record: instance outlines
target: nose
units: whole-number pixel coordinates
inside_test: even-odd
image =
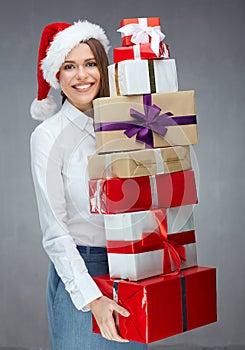
[[[87,73],[86,67],[80,66],[77,68],[76,77],[79,79],[85,79],[88,75],[88,71]]]

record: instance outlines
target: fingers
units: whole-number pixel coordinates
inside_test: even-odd
[[[118,333],[115,324],[113,319],[113,321],[108,327],[105,325],[104,324],[101,328],[101,332],[102,336],[108,340],[120,342],[127,342],[129,341],[121,337]]]
[[[130,315],[130,314],[128,310],[115,303],[115,308],[113,309],[121,315],[125,317],[131,316]]]
[[[90,304],[90,308],[93,314],[100,329],[101,334],[105,339],[121,342],[129,342],[125,339],[119,335],[116,327],[114,318],[113,316],[114,312],[120,313],[121,315],[126,317],[129,316],[129,312],[124,308],[120,306],[112,300],[106,297],[102,296]]]
[[[107,317],[107,318],[102,319],[99,325],[102,336],[108,340],[111,340],[121,342],[127,342],[129,341],[121,337],[118,333],[115,323],[112,313],[110,313]]]

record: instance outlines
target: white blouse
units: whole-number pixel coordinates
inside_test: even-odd
[[[88,272],[84,261],[77,250],[75,245],[96,246],[105,247],[105,235],[102,215],[90,214],[89,205],[87,156],[96,152],[93,120],[66,101],[59,112],[36,127],[31,136],[31,158],[33,179],[36,193],[40,223],[43,235],[43,246],[50,259],[54,264],[58,274],[62,280],[76,308],[82,310],[89,302],[102,295],[99,289]]]

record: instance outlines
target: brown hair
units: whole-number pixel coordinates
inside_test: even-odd
[[[89,46],[95,58],[100,74],[100,90],[96,98],[99,97],[109,97],[109,88],[108,73],[107,68],[109,64],[108,58],[103,46],[97,39],[91,38],[90,39],[84,42],[85,43]],[[62,98],[62,105],[66,99],[65,93],[61,92]]]

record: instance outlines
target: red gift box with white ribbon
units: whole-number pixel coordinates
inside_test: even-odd
[[[103,294],[110,298],[115,300],[130,312],[130,316],[126,317],[116,314],[116,321],[119,333],[124,338],[133,341],[144,343],[149,343],[191,330],[195,328],[210,324],[217,321],[216,278],[216,269],[211,267],[203,267],[199,266],[184,270],[178,275],[171,276],[165,275],[149,278],[136,282],[114,279],[110,279],[108,275],[93,277]],[[93,332],[101,333],[93,316]]]
[[[146,43],[150,42],[153,48],[153,51],[156,50],[160,42],[162,42],[165,37],[165,34],[161,32],[160,21],[160,17],[149,17],[147,18],[131,18],[123,19],[120,23],[120,27],[117,31],[121,34],[122,42],[122,46],[128,46],[141,43]]]
[[[197,204],[198,200],[194,172],[193,170],[188,170],[167,174],[158,174],[154,176],[147,176],[128,178],[113,178],[107,179],[89,180],[89,192],[90,212],[96,214],[114,214],[119,213],[141,211],[159,208],[166,208],[192,204]]]
[[[127,279],[134,281],[166,273],[177,273],[181,270],[187,268],[192,267],[197,265],[196,241],[195,232],[193,211],[194,205],[187,205],[178,207],[148,211],[143,211],[131,213],[104,215],[105,230],[109,267],[109,273],[111,278],[116,278]]]
[[[147,59],[145,60],[162,59],[169,59],[170,57],[170,52],[169,45],[166,44],[161,42],[159,45],[159,50],[156,52],[153,51],[151,47],[150,43],[139,44],[130,46],[117,47],[113,49],[113,55],[114,63],[118,63],[122,61],[129,60],[140,60]]]

